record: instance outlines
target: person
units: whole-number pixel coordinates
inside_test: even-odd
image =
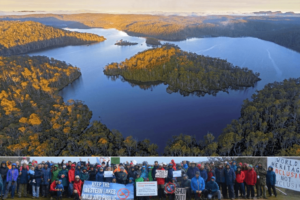
[[[165,184],[165,189],[166,187],[165,192],[164,190],[166,196],[167,196],[169,200],[174,200],[175,198],[175,190],[178,186],[176,179],[177,178],[172,178],[172,180],[171,180]],[[174,169],[172,166],[173,171]],[[171,164],[172,164],[173,167],[173,164],[171,163],[170,163]],[[167,185],[168,183],[168,187]]]
[[[158,196],[160,200],[163,198],[165,198],[164,194],[164,190],[165,180],[164,178],[155,178],[157,182],[158,190]],[[163,163],[159,164],[159,166],[157,170],[166,170],[163,168],[163,164],[161,164]]]
[[[215,178],[213,175],[210,180],[206,183],[205,188],[207,190],[203,191],[204,196],[208,198],[208,199],[212,199],[215,196],[217,196],[219,200],[221,199],[221,192],[220,192],[218,184],[215,182]]]
[[[3,183],[2,176],[0,174],[0,190],[2,191],[0,191],[2,194]]]
[[[238,166],[237,169],[236,173],[235,171],[236,175],[235,188],[235,196],[238,197],[238,191],[241,191],[241,194],[244,199],[245,197],[245,190],[244,185],[245,173],[242,171],[240,166]]]
[[[265,191],[266,180],[267,170],[263,167],[261,163],[258,163],[258,167],[256,168],[257,180],[257,184],[256,182],[257,188],[257,197],[259,198],[264,197],[262,198],[266,199],[266,189]]]
[[[173,178],[173,174],[174,168],[173,167],[173,163],[169,163],[168,168],[168,172],[166,180],[167,184],[168,182],[172,182]]]
[[[126,184],[127,178],[127,173],[125,173],[125,170],[123,166],[120,167],[120,172],[117,173],[116,177],[117,183],[122,184]]]
[[[88,168],[84,167],[83,166],[82,171],[80,174],[80,179],[84,184],[84,181],[89,179],[89,172],[88,174],[87,169]]]
[[[58,175],[60,170],[58,167],[58,165],[54,165],[54,170],[52,172],[52,176],[51,180],[52,182],[57,179],[59,179]]]
[[[271,198],[272,194],[271,189],[272,189],[275,196],[276,197],[277,197],[277,193],[275,188],[276,180],[276,175],[274,171],[273,172],[273,167],[271,166],[269,166],[268,169],[266,176],[266,182],[268,190],[269,195]]]
[[[77,165],[77,167],[75,171],[75,177],[76,175],[80,176],[81,170],[81,166],[79,162]]]
[[[22,197],[22,193],[23,191],[24,197],[27,197],[27,187],[28,179],[27,170],[28,172],[27,167],[27,163],[25,162],[23,162],[23,165],[21,169],[20,168],[19,177],[19,185],[20,183],[18,194],[19,198],[20,198]]]
[[[14,162],[11,167],[12,168],[8,170],[6,178],[6,189],[3,199],[7,199],[10,188],[11,188],[11,197],[14,198],[16,183],[17,185],[17,179],[19,174],[17,168],[16,170],[16,165]]]
[[[200,172],[198,168],[196,166],[195,162],[191,162],[191,166],[187,169],[187,174],[190,180],[191,179],[194,177],[195,177],[196,172],[199,171]]]
[[[152,167],[150,166],[148,166],[148,181],[153,181],[152,174]]]
[[[140,178],[141,177],[145,179],[148,177],[148,173],[146,167],[147,166],[142,166]]]
[[[96,181],[99,182],[104,182],[104,171],[102,167],[100,167],[97,172],[96,177]]]
[[[224,171],[224,173],[226,188],[226,193],[225,198],[227,195],[227,191],[228,189],[229,197],[229,198],[233,200],[234,198],[234,186],[236,177],[235,174],[234,170],[230,167],[229,162],[228,164],[227,162],[226,167]]]
[[[73,193],[73,184],[75,180],[75,166],[76,166],[75,164],[71,164],[71,167],[69,171],[68,172],[68,183],[69,181],[68,190],[68,197],[71,197]]]
[[[208,178],[207,171],[206,169],[205,171],[204,165],[201,165],[200,168],[200,174],[201,176],[204,180],[206,182]]]
[[[182,165],[184,170],[186,171],[188,169],[188,165],[186,161],[184,161],[186,160],[182,161]]]
[[[50,200],[52,200],[54,199],[52,198],[57,196],[57,191],[56,186],[58,183],[58,179],[57,179],[53,181],[50,186],[50,196],[51,196]]]
[[[45,163],[44,166],[45,167],[41,170],[43,170],[44,178],[41,184],[42,193],[42,197],[47,197],[49,192],[49,188],[48,190],[50,184],[51,176],[51,170],[48,166],[48,163]]]
[[[136,194],[136,183],[139,182],[144,182],[144,178],[140,177],[140,173],[138,172],[136,173],[135,186],[134,184],[135,188],[134,186],[135,191],[134,191]],[[143,199],[143,197],[139,197],[136,199],[141,200]]]
[[[152,174],[152,179],[155,180],[156,180],[155,177],[156,170],[158,169],[159,165],[158,166],[158,161],[155,161],[154,164],[154,166],[153,166],[151,174]]]
[[[219,187],[219,189],[221,189],[223,197],[225,197],[227,193],[226,191],[225,178],[225,172],[224,172],[225,170],[222,163],[219,163],[218,168],[215,169],[215,174],[216,180],[215,180],[217,183]]]
[[[40,189],[40,185],[41,185],[43,178],[44,180],[44,175],[43,171],[41,167],[41,166],[40,162],[37,166],[37,167],[34,171],[34,173],[33,177],[35,181],[33,182],[32,186],[32,190],[33,198],[39,198]]]
[[[66,198],[68,190],[68,171],[65,164],[64,166],[63,164],[63,169],[60,170],[58,176],[59,180],[63,182],[59,183],[62,184],[63,188],[64,186],[63,190],[63,194]]]
[[[32,187],[35,181],[34,176],[33,178],[34,174],[34,166],[33,166],[30,164],[29,163],[30,167],[28,173],[27,171],[29,183],[28,185],[28,189],[29,189],[28,193],[32,195]]]
[[[77,200],[81,199],[82,189],[83,182],[80,180],[80,176],[78,174],[77,176],[76,174],[75,179],[73,186],[74,192],[73,190],[74,198],[76,200]]]
[[[213,169],[209,166],[207,166],[207,178],[206,182],[210,181],[212,176],[215,176],[215,170],[211,170]]]
[[[183,177],[183,178],[180,185],[181,188],[185,188],[186,190],[186,199],[191,200],[191,181],[185,173],[182,177]]]
[[[231,167],[233,169],[234,173],[237,169],[236,161],[233,161]]]
[[[64,190],[64,187],[62,183],[62,180],[60,180],[56,183],[58,183],[55,188],[57,192],[57,199],[61,199],[60,200],[62,199],[62,195]]]
[[[181,171],[181,176],[179,177],[177,177],[177,181],[178,185],[181,185],[181,183],[183,179],[183,175],[187,174],[186,173],[184,169],[183,170],[181,165],[178,165],[177,167],[177,171]]]
[[[90,165],[90,168],[88,172],[89,174],[89,179],[88,180],[92,181],[96,181],[96,175],[98,171],[98,168],[96,171],[94,165]]]
[[[256,184],[257,180],[257,175],[252,165],[249,165],[248,168],[248,170],[245,177],[245,181],[247,185],[247,198],[250,198],[250,194],[251,192],[251,197],[254,198],[254,185]]]
[[[195,200],[200,198],[201,195],[203,190],[205,189],[205,182],[203,178],[201,177],[200,176],[200,171],[196,171],[195,173],[195,177],[192,178],[191,183],[191,189],[194,195],[195,199]]]
[[[0,170],[0,174],[2,178],[3,184],[3,188],[1,189],[0,187],[0,195],[3,197],[5,193],[6,189],[6,178],[8,170],[7,165],[6,167],[6,162],[4,161],[2,161]]]
[[[172,159],[171,161],[173,168],[174,172],[175,171],[177,170],[175,161]]]

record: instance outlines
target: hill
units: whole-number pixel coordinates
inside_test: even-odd
[[[28,21],[24,22],[16,21],[0,21],[0,55],[6,56],[26,53],[43,49],[69,45],[74,45],[89,44],[103,41],[106,39],[102,36],[99,36],[94,34],[86,33],[81,33],[68,31],[57,28],[46,26],[40,23],[36,22]]]
[[[171,45],[165,45],[161,47],[147,50],[139,53],[121,63],[112,63],[106,66],[104,70],[104,73],[109,76],[116,76],[120,75],[125,79],[136,83],[163,82],[169,85],[167,89],[169,93],[178,91],[182,94],[187,95],[194,92],[198,93],[198,95],[204,95],[207,93],[211,94],[221,90],[234,89],[238,89],[242,87],[248,87],[253,86],[259,79],[259,73],[254,73],[246,68],[240,68],[229,63],[225,60],[198,55],[194,53],[190,53],[180,50],[177,46]]]

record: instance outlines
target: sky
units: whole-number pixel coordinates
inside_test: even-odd
[[[281,11],[285,12],[289,11],[300,12],[300,0],[208,0],[150,0],[152,1],[141,0],[66,0],[0,0],[0,11],[19,11],[23,10],[44,11],[48,12],[61,10],[68,11],[73,11],[86,10],[98,12],[115,13],[122,13],[135,12],[139,13],[144,12],[210,12],[216,13],[233,12],[238,13],[260,11]]]
[[[174,159],[175,163],[178,163],[184,161],[182,160],[187,160],[197,162],[208,161],[207,157],[121,157],[120,160],[120,162],[125,163],[126,161],[131,162],[129,161],[134,160],[138,162],[136,163],[143,163],[141,162],[146,161],[150,164],[152,164],[155,162],[153,161],[158,161],[159,163],[163,162],[167,163],[171,162],[172,159]],[[69,160],[73,162],[79,162],[79,158],[81,158],[82,161],[88,161],[89,158],[90,162],[91,163],[95,163],[97,162],[97,158],[99,159],[100,157],[30,157],[30,161],[34,160],[32,159],[39,161],[37,162],[48,161],[49,159],[50,163],[52,160],[54,163],[61,162],[64,158],[66,164]]]

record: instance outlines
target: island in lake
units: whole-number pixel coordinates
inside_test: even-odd
[[[118,41],[114,44],[117,45],[122,46],[126,46],[137,45],[138,43],[131,42],[124,40],[122,40],[122,39]]]
[[[213,58],[183,51],[174,45],[166,44],[161,47],[147,50],[139,53],[127,60],[120,63],[112,63],[106,66],[104,70],[105,75],[112,76],[117,76],[121,75],[124,79],[136,83],[142,83],[161,82],[168,84],[167,93],[178,92],[184,95],[188,95],[190,93],[195,93],[199,96],[207,93],[214,94],[218,91],[225,91],[229,89],[239,89],[245,87],[250,87],[260,80],[259,73],[254,73],[246,68],[241,68],[233,65],[225,60],[217,58]]]
[[[40,23],[31,21],[22,22],[18,21],[0,21],[0,55],[6,56],[26,53],[43,49],[56,47],[70,45],[75,45],[90,44],[104,41],[106,39],[102,36],[99,36],[95,34],[87,33],[82,33],[64,30],[44,25]]]

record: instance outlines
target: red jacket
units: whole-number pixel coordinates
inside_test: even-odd
[[[176,164],[174,160],[172,158],[171,163],[173,164],[173,168],[176,172]]]
[[[245,179],[245,173],[242,171],[239,173],[236,172],[236,179],[237,183],[243,183]]]
[[[68,172],[68,179],[70,184],[72,181],[75,181],[75,168],[72,167],[75,167],[75,164],[73,164],[72,163],[71,168]]]
[[[165,178],[156,178],[158,186],[159,185],[164,185],[165,183]],[[166,170],[163,168],[159,169],[161,168],[157,168],[157,170]]]
[[[245,181],[247,185],[252,185],[252,186],[256,184],[257,180],[257,175],[254,169],[252,167],[252,169],[247,171],[245,178]]]
[[[56,181],[53,181],[50,186],[50,191],[57,191],[55,190],[56,186]]]
[[[206,182],[210,181],[212,176],[214,176],[213,171],[211,169],[208,173],[207,171],[207,178]]]
[[[83,183],[81,180],[77,181],[75,180],[73,185],[73,189],[76,190],[77,190],[78,195],[81,196],[82,187]]]

